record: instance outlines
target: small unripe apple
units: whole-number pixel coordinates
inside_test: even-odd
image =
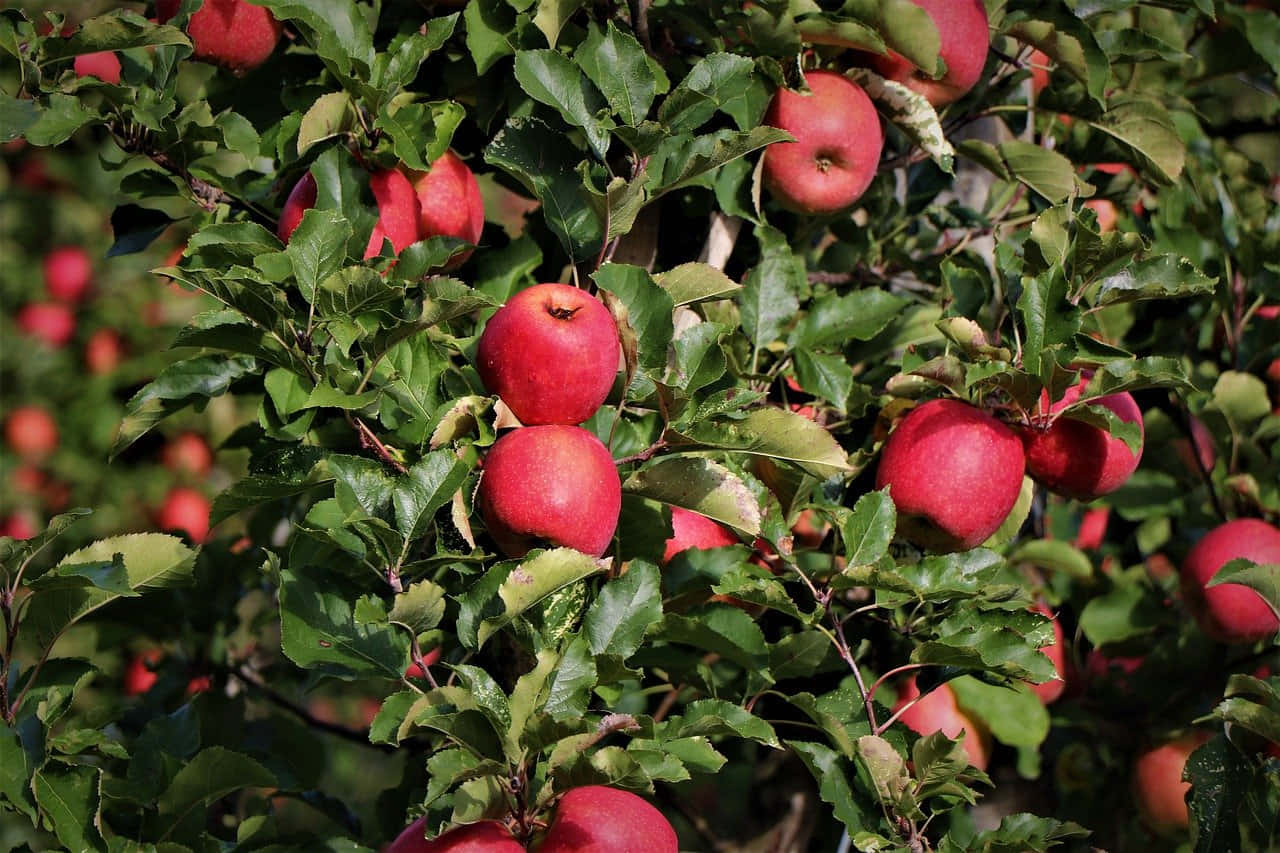
[[[210,527],[209,519],[211,504],[203,494],[190,488],[177,487],[170,490],[157,514],[157,524],[161,530],[174,530],[184,532],[196,543],[202,543],[207,539]]]
[[[679,507],[671,506],[673,536],[666,540],[663,560],[664,564],[668,563],[679,553],[691,548],[702,550],[739,544],[739,540],[729,528],[701,514]]]
[[[498,395],[515,416],[526,425],[557,424],[579,424],[591,417],[605,400],[616,376],[620,351],[617,327],[611,314],[599,299],[580,289],[564,284],[549,283],[532,286],[512,296],[487,322],[477,348],[476,367],[487,390]]]
[[[1224,564],[1235,559],[1247,559],[1260,564],[1280,564],[1280,530],[1258,519],[1237,519],[1218,526],[1201,538],[1186,555],[1181,572],[1181,587],[1184,599],[1204,632],[1220,642],[1247,644],[1273,637],[1280,629],[1280,621],[1262,597],[1251,588],[1238,584],[1224,584],[1212,587],[1205,586]]]
[[[1208,739],[1208,735],[1197,731],[1149,750],[1138,756],[1133,768],[1133,790],[1140,814],[1150,828],[1161,835],[1178,835],[1189,827],[1189,816],[1185,797],[1192,785],[1181,780],[1188,756]]]
[[[560,799],[548,831],[537,853],[677,853],[679,845],[675,830],[659,810],[642,798],[632,793],[604,786],[586,786],[571,789]]]
[[[17,323],[22,332],[38,339],[52,347],[59,348],[65,345],[75,333],[75,318],[71,308],[61,303],[29,303],[18,312]]]
[[[119,334],[112,329],[104,328],[98,330],[92,334],[86,343],[84,358],[87,369],[92,375],[102,375],[112,372],[119,364],[123,357],[124,346]]]
[[[923,96],[936,108],[956,101],[972,89],[980,79],[989,46],[988,20],[983,0],[910,0],[916,5],[924,9],[933,21],[940,34],[940,57],[946,65],[946,74],[940,79],[935,79],[895,52],[874,58],[874,67],[882,76],[902,83]]]
[[[812,93],[806,95],[787,89],[779,89],[769,107],[763,123],[790,132],[797,141],[771,144],[763,154],[763,179],[772,196],[788,209],[807,214],[832,214],[848,208],[866,191],[876,173],[883,144],[883,131],[874,105],[861,88],[840,74],[826,71],[811,71],[804,77]]]
[[[46,410],[38,406],[28,405],[14,409],[5,421],[5,439],[11,449],[19,456],[25,459],[38,459],[52,453],[59,445],[59,434],[55,420]]]
[[[385,853],[525,853],[525,849],[502,823],[490,820],[458,827],[442,834],[430,841],[425,840],[428,817],[424,816],[407,826],[395,840],[386,848]]]
[[[63,302],[75,302],[81,300],[88,292],[92,277],[92,263],[88,254],[84,249],[76,246],[64,246],[52,250],[43,258],[42,269],[46,291],[50,298]]]
[[[470,168],[452,151],[447,151],[425,172],[411,172],[410,177],[420,205],[419,239],[424,240],[437,236],[455,237],[472,244],[479,243],[484,224],[485,214],[479,186]],[[451,270],[461,266],[472,254],[468,251],[454,256],[444,269]]]
[[[1096,507],[1085,510],[1082,516],[1080,526],[1073,544],[1078,548],[1085,550],[1094,550],[1100,547],[1105,539],[1106,530],[1109,519],[1109,507]]]
[[[126,696],[135,696],[148,692],[154,685],[158,679],[158,674],[151,669],[160,663],[165,655],[160,649],[150,649],[132,657],[128,663],[123,674],[122,691]]]
[[[940,731],[953,740],[964,734],[963,747],[971,764],[981,770],[985,770],[988,765],[992,746],[989,733],[959,709],[954,692],[948,685],[942,684],[902,714],[899,720],[910,729],[923,736],[933,734]],[[893,709],[895,713],[921,694],[913,674],[901,683],[898,700]]]
[[[599,558],[608,547],[616,529],[621,503],[620,481],[610,451],[591,433],[577,426],[549,425],[518,428],[499,439],[486,456],[476,499],[487,528],[501,550],[510,557],[522,556],[534,547],[565,546]]]
[[[1061,697],[1066,687],[1067,669],[1065,638],[1063,630],[1058,619],[1043,602],[1039,602],[1032,609],[1052,620],[1054,642],[1039,649],[1054,665],[1057,678],[1038,684],[1030,684],[1032,690],[1045,705],[1051,704]]]
[[[1027,472],[1052,492],[1083,501],[1090,501],[1116,490],[1126,482],[1136,469],[1141,458],[1141,446],[1135,455],[1121,439],[1100,428],[1068,417],[1059,417],[1048,428],[1036,424],[1020,430],[1026,450]],[[1109,409],[1125,422],[1138,424],[1140,431],[1143,426],[1141,413],[1132,396],[1125,392],[1100,397],[1092,403]],[[1039,418],[1045,417],[1043,410],[1048,407],[1050,414],[1056,414],[1079,399],[1089,381],[1086,375],[1068,389],[1061,400],[1049,407],[1047,391],[1042,395]]]
[[[213,465],[213,454],[208,444],[201,435],[191,432],[184,432],[169,440],[162,451],[162,462],[170,471],[190,473],[199,476],[206,475]]]
[[[282,32],[282,26],[267,9],[241,0],[204,0],[203,5],[191,16],[186,32],[192,41],[194,58],[222,66],[238,74],[242,74],[263,64],[274,50]],[[156,0],[157,21],[165,23],[177,14],[181,0]]]
[[[118,85],[121,80],[121,62],[114,51],[100,51],[76,56],[73,63],[73,68],[76,75],[80,77],[90,76],[95,77],[107,83]]]
[[[978,546],[996,532],[1019,498],[1024,470],[1022,443],[1009,428],[989,414],[958,400],[938,399],[924,403],[909,412],[889,436],[883,448],[876,483],[878,489],[888,486],[897,509],[899,534],[923,547],[938,552],[965,550]]]

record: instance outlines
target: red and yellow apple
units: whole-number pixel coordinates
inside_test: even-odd
[[[1204,632],[1220,642],[1246,644],[1273,637],[1280,629],[1280,620],[1260,595],[1251,588],[1238,584],[1223,584],[1212,587],[1205,587],[1223,565],[1235,559],[1247,559],[1259,564],[1280,564],[1280,530],[1258,519],[1237,519],[1217,526],[1198,541],[1187,554],[1181,569],[1181,587],[1184,599]]]
[[[559,801],[545,838],[535,849],[540,853],[678,853],[679,845],[675,830],[659,810],[636,794],[604,786],[585,786],[571,789]]]

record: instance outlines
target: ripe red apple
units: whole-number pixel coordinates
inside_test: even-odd
[[[276,232],[279,239],[286,244],[300,223],[304,213],[316,205],[318,189],[315,179],[310,172],[305,172],[291,190],[283,206]]]
[[[429,842],[425,838],[427,819],[425,815],[407,826],[393,842],[385,849],[385,853],[524,853],[525,849],[503,824],[492,820],[461,826],[444,833]]]
[[[127,664],[123,675],[122,692],[127,696],[135,696],[148,692],[154,685],[158,679],[158,675],[152,668],[160,663],[164,656],[162,650],[153,648],[133,656]]]
[[[10,537],[17,540],[25,540],[33,538],[40,532],[38,520],[34,513],[30,510],[18,509],[0,521],[0,536]]]
[[[437,236],[454,237],[477,245],[484,226],[485,213],[479,186],[470,168],[453,151],[447,151],[425,172],[410,173],[410,177],[420,205],[419,239],[425,240]],[[471,251],[455,255],[444,269],[451,270],[460,266],[470,257]]]
[[[620,482],[609,450],[592,434],[577,426],[550,425],[519,428],[501,437],[486,455],[476,500],[488,530],[502,551],[510,557],[520,557],[536,546],[564,546],[598,557],[608,548],[616,528],[621,502]]]
[[[73,68],[76,75],[80,77],[91,76],[116,86],[121,82],[121,64],[118,56],[112,51],[100,51],[76,56],[73,63]]]
[[[672,560],[678,553],[691,548],[702,550],[739,544],[739,540],[729,528],[701,514],[679,507],[671,506],[671,513],[673,532],[672,537],[666,540],[663,561],[664,565]]]
[[[990,415],[966,403],[951,399],[938,399],[924,403],[907,414],[885,442],[877,474],[877,488],[888,486],[898,512],[898,532],[921,547],[940,552],[975,548],[993,535],[1010,512],[1020,493],[1024,469],[1023,447],[1014,432]]]
[[[1161,835],[1176,835],[1188,829],[1189,819],[1186,797],[1191,785],[1181,779],[1188,756],[1209,738],[1204,732],[1195,732],[1146,751],[1137,757],[1133,771],[1133,791],[1140,814],[1150,828]]]
[[[1118,212],[1114,203],[1107,199],[1091,199],[1084,202],[1083,206],[1094,211],[1098,222],[1099,233],[1106,234],[1114,230],[1118,219]]]
[[[763,123],[789,132],[797,140],[793,143],[777,143],[768,147],[763,156],[763,179],[771,194],[785,207],[805,214],[832,214],[849,207],[866,191],[876,173],[883,144],[883,132],[874,105],[861,88],[840,74],[826,71],[811,71],[805,77],[812,94],[805,95],[788,89],[779,89],[769,107]]]
[[[1109,506],[1086,509],[1082,515],[1080,526],[1074,541],[1075,547],[1085,550],[1093,550],[1101,547],[1105,537],[1109,516]]]
[[[959,709],[954,692],[948,685],[944,684],[936,688],[924,698],[903,713],[899,720],[910,729],[921,735],[929,735],[940,731],[953,740],[964,734],[963,746],[971,764],[981,770],[985,770],[988,764],[992,747],[989,733]],[[899,689],[899,698],[893,709],[895,713],[921,694],[913,674],[903,681]]]
[[[900,82],[926,98],[933,106],[938,107],[954,102],[971,90],[980,79],[989,46],[988,20],[983,0],[911,0],[914,4],[924,9],[932,19],[940,34],[940,57],[948,68],[942,79],[935,79],[895,52],[873,58],[874,67],[883,77]]]
[[[46,456],[54,451],[59,443],[59,434],[55,419],[44,409],[34,404],[15,408],[5,421],[5,438],[11,449],[19,456],[25,459],[36,459]]]
[[[1031,52],[1028,59],[1030,65],[1032,89],[1035,95],[1039,95],[1048,85],[1050,78],[1050,66],[1052,62],[1051,58],[1041,51],[1037,49]]]
[[[169,440],[162,451],[163,464],[171,471],[190,473],[199,476],[206,475],[213,465],[213,454],[208,444],[201,435],[191,432],[184,432]]]
[[[58,303],[29,303],[18,312],[17,321],[20,330],[24,333],[40,340],[52,347],[59,348],[66,344],[74,335],[75,327],[75,316],[68,306]]]
[[[376,257],[381,253],[384,240],[389,237],[396,253],[419,239],[419,203],[412,186],[402,172],[396,169],[384,169],[370,175],[370,186],[378,206],[379,218],[373,229],[364,254],[365,259]],[[307,210],[316,205],[318,189],[314,177],[308,172],[303,175],[292,189],[283,207],[277,227],[277,236],[286,244]]]
[[[1227,584],[1206,588],[1208,582],[1224,564],[1239,557],[1263,564],[1280,564],[1280,530],[1258,519],[1238,519],[1220,525],[1201,538],[1186,555],[1181,572],[1181,587],[1184,598],[1204,632],[1220,642],[1246,644],[1273,637],[1280,629],[1280,620],[1257,592],[1240,584]]]
[[[209,520],[211,504],[204,495],[193,489],[182,487],[177,487],[170,490],[157,514],[157,524],[161,530],[174,530],[184,532],[196,543],[202,543],[207,539],[210,527]]]
[[[86,343],[84,358],[87,369],[92,375],[102,375],[112,372],[118,365],[123,358],[123,343],[119,335],[112,329],[104,328],[98,330],[92,334]]]
[[[601,301],[585,291],[563,284],[538,284],[517,293],[488,320],[477,347],[476,367],[487,390],[498,395],[522,424],[580,424],[592,416],[606,398],[614,382],[620,351],[617,327],[611,314]]]
[[[411,663],[406,669],[404,674],[406,678],[417,679],[426,679],[426,669],[423,667],[429,667],[437,663],[441,659],[442,650],[439,646],[425,653],[422,659],[422,665],[416,662]]]
[[[537,853],[677,853],[679,846],[675,830],[659,810],[642,798],[632,793],[604,786],[586,786],[571,789],[560,799],[548,831]]]
[[[185,695],[189,697],[208,691],[212,685],[212,681],[210,675],[198,675],[190,678],[185,689]]]
[[[1255,315],[1259,320],[1268,321],[1272,321],[1280,319],[1280,304],[1274,304],[1270,305],[1265,305],[1261,306],[1256,310]]]
[[[1265,375],[1272,383],[1280,384],[1280,358],[1277,358],[1268,365]]]
[[[1051,704],[1061,697],[1066,687],[1067,669],[1066,649],[1064,633],[1058,619],[1042,601],[1031,609],[1051,619],[1053,626],[1053,643],[1039,649],[1054,665],[1057,678],[1038,684],[1030,684],[1032,690],[1045,705]]]
[[[1088,375],[1083,375],[1078,383],[1068,388],[1061,400],[1048,408],[1048,392],[1043,392],[1036,424],[1020,430],[1026,450],[1026,465],[1029,473],[1052,492],[1087,502],[1114,491],[1124,484],[1136,469],[1141,458],[1141,446],[1135,455],[1123,441],[1102,429],[1071,418],[1060,417],[1047,427],[1046,407],[1051,415],[1059,412],[1079,399],[1088,382]],[[1099,398],[1093,403],[1113,411],[1122,421],[1143,425],[1141,413],[1130,393],[1119,393]]]
[[[65,302],[76,302],[84,298],[90,287],[92,276],[92,265],[88,252],[77,246],[64,246],[52,250],[43,258],[42,267],[46,291],[53,300]]]
[[[192,41],[194,58],[223,66],[238,74],[242,74],[263,64],[274,50],[282,32],[282,26],[267,9],[241,0],[205,0],[201,8],[192,15],[187,26],[187,33]],[[157,21],[165,23],[177,14],[181,0],[156,0]]]
[[[1189,419],[1189,427],[1190,439],[1180,438],[1173,442],[1176,454],[1190,472],[1198,477],[1202,466],[1205,471],[1212,471],[1217,459],[1213,435],[1204,423],[1198,417],[1191,415]]]

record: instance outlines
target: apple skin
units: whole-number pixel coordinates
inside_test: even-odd
[[[10,537],[16,540],[27,540],[32,538],[40,532],[37,518],[30,510],[17,510],[0,521],[0,536]]]
[[[1104,507],[1087,508],[1082,515],[1080,526],[1073,544],[1078,548],[1085,550],[1095,550],[1101,547],[1104,540],[1109,519],[1109,507]]]
[[[151,669],[162,661],[164,655],[160,649],[151,649],[132,657],[126,667],[122,678],[122,692],[127,696],[136,696],[148,692],[158,680],[158,674]]]
[[[12,410],[5,422],[5,439],[11,449],[19,456],[25,459],[37,459],[47,456],[57,448],[59,443],[59,434],[55,420],[44,408],[28,404]]]
[[[956,101],[972,89],[980,79],[989,46],[988,18],[982,0],[911,0],[914,4],[924,9],[935,23],[940,35],[940,58],[946,63],[947,73],[940,79],[933,78],[893,51],[873,59],[873,67],[885,78],[899,82],[923,96],[936,108]]]
[[[1083,206],[1095,212],[1100,234],[1106,234],[1115,230],[1118,217],[1118,212],[1114,203],[1106,199],[1091,199],[1084,202]]]
[[[429,842],[425,838],[427,817],[423,816],[409,824],[386,849],[384,853],[525,853],[525,848],[511,834],[503,824],[492,820],[461,826],[444,833]]]
[[[220,65],[238,74],[242,74],[263,64],[274,50],[282,32],[282,26],[267,9],[239,0],[205,0],[201,8],[192,15],[187,26],[187,33],[192,41],[194,58]],[[157,0],[156,11],[158,23],[165,23],[177,14],[181,0]]]
[[[979,725],[960,710],[953,691],[948,685],[944,684],[936,688],[927,696],[902,714],[899,721],[918,734],[925,736],[940,731],[953,739],[964,733],[963,747],[972,765],[985,772],[989,762],[991,750],[991,739],[985,728]],[[899,689],[899,698],[893,709],[895,713],[920,694],[914,674],[903,681]]]
[[[470,168],[453,151],[447,151],[425,172],[410,172],[409,176],[420,204],[419,239],[425,240],[437,236],[455,237],[472,244],[479,243],[484,224],[485,214],[479,186]],[[473,252],[467,251],[454,256],[444,268],[447,272],[464,264]]]
[[[1100,428],[1062,416],[1046,429],[1036,426],[1019,428],[1026,450],[1026,466],[1029,474],[1052,492],[1083,501],[1090,501],[1114,491],[1124,484],[1138,467],[1143,449],[1135,455],[1124,442]],[[1093,403],[1109,409],[1125,422],[1143,425],[1141,411],[1128,392],[1100,397]],[[1059,412],[1079,399],[1088,382],[1088,376],[1083,376],[1079,382],[1067,389],[1062,399],[1049,408],[1050,414]],[[1046,391],[1041,398],[1040,412],[1046,407],[1048,396]]]
[[[425,653],[422,658],[422,666],[415,662],[411,663],[406,669],[404,674],[406,678],[417,679],[425,679],[427,674],[424,666],[429,667],[437,663],[440,659],[442,655],[442,650],[439,646]]]
[[[610,312],[599,299],[582,290],[562,283],[537,284],[517,293],[489,319],[479,341],[475,364],[486,389],[499,396],[519,421],[527,425],[558,424],[580,424],[592,416],[608,396],[616,376],[620,349],[617,327]]]
[[[585,786],[571,789],[559,800],[553,821],[541,845],[536,848],[539,853],[678,853],[679,847],[675,830],[659,810],[642,798],[632,793],[604,786]]]
[[[50,298],[63,302],[78,302],[88,293],[92,278],[92,263],[88,254],[84,249],[76,246],[64,246],[52,250],[43,258],[42,269],[46,291]]]
[[[1273,637],[1280,628],[1280,621],[1257,592],[1240,584],[1226,584],[1209,588],[1205,586],[1222,566],[1233,559],[1242,558],[1265,564],[1280,564],[1280,530],[1258,519],[1237,519],[1218,526],[1201,538],[1186,555],[1181,569],[1181,587],[1183,596],[1204,633],[1221,642],[1231,644],[1247,644]]]
[[[184,432],[169,440],[162,451],[162,460],[165,467],[174,472],[185,472],[199,476],[207,474],[213,465],[213,454],[206,440],[197,433]]]
[[[89,372],[94,375],[102,375],[110,373],[117,367],[123,358],[124,345],[118,333],[111,329],[104,328],[94,332],[86,342],[84,356],[85,363]]]
[[[1180,438],[1173,441],[1175,451],[1184,465],[1193,475],[1200,476],[1200,465],[1207,472],[1211,472],[1216,464],[1217,458],[1214,437],[1202,420],[1192,414],[1189,418],[1189,430],[1190,438]]]
[[[812,71],[805,76],[812,94],[806,95],[787,89],[778,89],[764,118],[764,124],[788,131],[797,141],[771,144],[763,154],[763,179],[771,194],[784,207],[803,214],[832,214],[848,208],[866,191],[876,174],[884,140],[880,119],[870,99],[861,88],[840,74],[826,71]]]
[[[287,244],[292,234],[300,223],[304,213],[316,205],[318,189],[315,179],[310,172],[305,172],[293,187],[285,201],[277,227],[276,233],[281,242]]]
[[[121,62],[114,51],[101,51],[76,56],[73,63],[73,69],[78,77],[91,76],[110,84],[117,85],[121,82]]]
[[[1012,430],[990,415],[958,400],[938,399],[924,403],[908,413],[889,436],[883,448],[876,479],[877,490],[888,486],[898,511],[898,532],[922,547],[939,552],[966,550],[976,547],[993,535],[1017,502],[1025,469],[1022,444]]]
[[[1195,732],[1141,753],[1135,761],[1133,771],[1133,791],[1140,815],[1151,829],[1161,835],[1178,835],[1189,827],[1189,816],[1185,796],[1191,785],[1181,779],[1188,756],[1208,739],[1207,733]]]
[[[599,558],[610,545],[617,524],[621,503],[620,481],[612,458],[606,447],[591,433],[577,426],[549,425],[518,428],[499,439],[487,454],[476,500],[487,528],[501,550],[509,557],[521,557],[531,549],[545,545],[569,547]]]
[[[1043,646],[1040,650],[1054,665],[1058,677],[1039,684],[1030,683],[1030,687],[1044,705],[1048,705],[1058,700],[1066,688],[1067,667],[1065,638],[1063,630],[1058,619],[1042,601],[1031,609],[1051,619],[1053,626],[1053,642],[1049,645]]]
[[[207,540],[210,528],[209,519],[211,504],[204,495],[193,489],[177,486],[169,491],[157,514],[157,523],[161,530],[175,530],[185,532],[195,543],[202,543]]]
[[[62,303],[45,302],[28,304],[21,309],[17,316],[17,323],[21,331],[42,341],[50,347],[59,348],[65,345],[73,337],[75,330],[75,318],[71,309]]]
[[[672,506],[671,513],[673,532],[672,537],[666,540],[663,561],[664,565],[668,563],[679,553],[691,548],[702,550],[739,544],[739,540],[729,528],[703,515],[680,507]]]
[[[396,169],[385,169],[370,174],[370,186],[378,206],[379,218],[373,229],[364,254],[366,260],[380,255],[385,237],[390,238],[396,254],[418,239],[419,204],[412,186],[403,173]],[[280,240],[287,244],[301,221],[305,212],[316,205],[318,190],[314,177],[309,171],[303,175],[292,189],[283,206],[276,233]]]

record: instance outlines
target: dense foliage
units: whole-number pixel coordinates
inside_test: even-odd
[[[0,229],[0,390],[4,416],[35,405],[57,423],[54,444],[1,449],[0,843],[75,850],[375,850],[420,816],[429,834],[491,818],[536,843],[567,790],[594,784],[636,791],[660,807],[687,850],[1253,850],[1280,845],[1280,659],[1273,640],[1207,633],[1177,569],[1205,532],[1233,518],[1280,523],[1280,17],[1268,4],[1199,0],[987,0],[991,45],[973,91],[941,107],[870,68],[890,50],[938,73],[945,34],[910,0],[630,0],[469,0],[465,6],[405,0],[250,0],[284,25],[265,62],[210,62],[192,46],[201,0],[183,0],[161,14],[150,3],[14,3],[0,12]],[[622,364],[605,404],[583,424],[612,454],[622,485],[621,518],[603,558],[556,546],[504,557],[475,503],[487,451],[516,421],[477,373],[478,338],[498,307],[536,282],[567,282],[600,297],[618,325]],[[1098,500],[1070,500],[1023,476],[1012,512],[979,547],[936,554],[876,475],[886,437],[923,400],[960,399],[1026,431],[1076,384],[1062,417],[1142,449],[1138,470]],[[761,156],[793,138],[764,120],[774,94],[818,67],[844,73],[869,94],[884,124],[884,152],[866,194],[837,213],[801,214],[765,186]],[[378,174],[429,169],[451,150],[477,175],[486,219],[478,240],[385,234]],[[1189,830],[1140,814],[1144,753],[1170,741],[1188,743]],[[898,700],[943,684],[967,723],[964,739],[912,731]],[[83,246],[93,259],[90,290],[44,294],[42,263],[63,246]],[[1220,577],[1280,612],[1280,558],[1230,561]],[[673,509],[713,518],[733,543],[669,553]],[[287,197],[309,173],[315,197],[282,243],[277,228]],[[1138,424],[1098,402],[1128,392],[1142,413]],[[962,505],[990,499],[967,480]]]

